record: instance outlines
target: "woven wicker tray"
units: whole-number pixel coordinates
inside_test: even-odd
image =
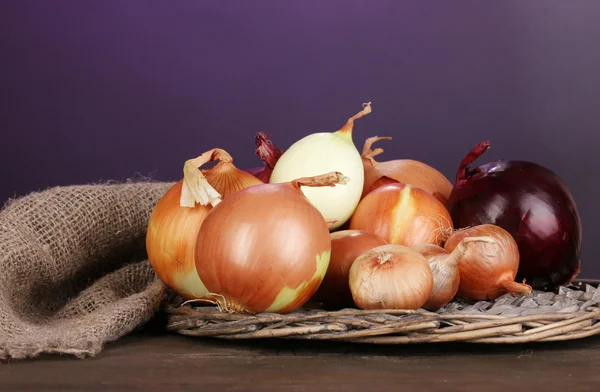
[[[286,315],[268,313],[252,315],[233,314],[222,312],[215,308],[190,304],[181,305],[181,300],[177,299],[167,307],[169,330],[183,335],[224,339],[253,339],[270,338],[341,341],[376,344],[402,344],[436,342],[511,343],[542,342],[578,339],[600,334],[600,281],[579,280],[554,292],[544,292],[534,291],[531,296],[505,294],[494,301],[466,302],[454,301],[436,312],[421,310],[412,311],[390,310],[366,311],[355,309],[328,311],[319,308],[319,304],[309,304],[301,310]]]

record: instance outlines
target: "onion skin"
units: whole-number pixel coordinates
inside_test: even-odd
[[[312,299],[323,303],[326,307],[338,309],[346,307],[355,307],[349,287],[349,270],[356,258],[362,254],[378,246],[384,245],[387,243],[378,236],[364,231],[354,230],[345,230],[331,233],[331,254],[329,266],[325,276],[319,288]]]
[[[349,229],[354,230],[362,230],[378,235],[388,243],[411,246],[427,243],[438,245],[442,245],[446,232],[452,232],[454,227],[449,213],[442,203],[427,192],[414,186],[398,183],[393,183],[378,188],[368,194],[361,200],[350,221]]]
[[[405,246],[388,244],[377,247],[359,256],[352,265],[349,275],[349,283],[354,301],[359,308],[364,310],[381,309],[397,309],[416,310],[423,306],[429,297],[433,286],[433,275],[427,260],[419,253]]]
[[[228,311],[254,313],[266,312],[287,313],[297,309],[310,299],[321,283],[329,265],[331,246],[330,234],[327,224],[320,212],[306,199],[299,186],[333,186],[342,177],[337,173],[336,180],[323,178],[321,185],[316,178],[288,183],[259,185],[242,190],[226,198],[213,209],[200,228],[196,245],[196,266],[198,273],[213,299]]]
[[[457,173],[455,186],[449,201],[449,209],[456,227],[476,226],[483,224],[492,224],[502,227],[513,236],[519,248],[520,262],[517,280],[526,279],[534,289],[549,290],[569,283],[579,275],[582,235],[581,219],[577,206],[571,193],[563,181],[554,173],[548,169],[535,163],[523,161],[494,161],[472,169],[469,165],[489,148],[488,141],[479,144],[463,159]]]
[[[197,299],[203,297],[208,291],[198,276],[195,265],[195,247],[198,234],[201,225],[212,209],[211,205],[196,204],[192,207],[185,207],[180,205],[184,183],[184,178],[173,185],[157,203],[149,219],[146,237],[146,248],[149,261],[161,281],[168,287],[182,297],[189,300]],[[226,151],[219,149],[212,149],[200,156],[194,164],[199,166],[209,161],[220,160],[215,166],[209,169],[195,172],[203,173],[207,182],[223,197],[227,197],[241,189],[263,183],[255,177],[238,169],[233,165],[231,157]]]
[[[505,293],[517,293],[529,295],[533,289],[529,285],[515,282],[516,273],[519,267],[519,254],[517,245],[510,233],[498,226],[485,224],[457,231],[445,242],[444,249],[451,253],[462,240],[468,237],[491,237],[496,244],[472,244],[466,251],[459,264],[460,282],[457,296],[467,300],[493,300]]]
[[[269,183],[272,171],[278,160],[285,151],[277,149],[269,138],[270,135],[259,131],[255,136],[256,153],[264,163],[264,166],[245,170],[259,179],[264,183]]]
[[[377,162],[374,157],[384,152],[380,147],[374,150],[370,149],[374,143],[381,140],[391,140],[391,137],[380,137],[376,136],[367,139],[364,144],[363,151],[361,156],[363,161],[365,177],[364,187],[362,197],[363,198],[371,191],[381,186],[391,183],[402,183],[421,188],[432,195],[446,206],[454,185],[443,174],[433,167],[422,162],[410,159],[400,159],[381,162]]]

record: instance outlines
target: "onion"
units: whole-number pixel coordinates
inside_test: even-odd
[[[442,203],[430,194],[419,188],[409,185],[398,183],[393,183],[382,186],[372,191],[361,200],[350,221],[350,230],[363,230],[378,235],[388,243],[409,246],[427,243],[442,245],[447,232],[452,232],[454,228],[449,213]]]
[[[287,183],[257,185],[240,191],[226,198],[213,209],[200,228],[196,245],[196,268],[209,293],[205,298],[212,300],[226,311],[251,313],[268,312],[288,313],[299,308],[315,293],[328,268],[331,249],[330,233],[323,217],[304,195],[300,187],[323,187],[343,184],[347,180],[339,173],[330,173],[326,175],[297,179]]]
[[[420,188],[431,194],[443,204],[446,205],[453,187],[452,183],[440,172],[434,168],[422,162],[409,159],[400,159],[382,162],[378,162],[373,158],[385,151],[380,148],[373,150],[371,148],[374,143],[381,140],[392,140],[392,137],[380,137],[376,136],[366,139],[363,149],[362,156],[364,168],[364,174],[365,178],[362,197],[377,188],[385,184],[398,182],[415,186]]]
[[[458,231],[448,238],[444,246],[448,252],[452,252],[467,237],[488,237],[493,239],[496,243],[476,243],[469,247],[464,254],[459,264],[460,282],[457,296],[469,300],[492,300],[505,293],[517,293],[529,295],[532,290],[531,286],[515,282],[515,278],[519,265],[519,254],[517,245],[513,238],[506,230],[494,225],[484,224]]]
[[[402,309],[413,310],[422,307],[430,296],[433,285],[433,276],[432,271],[426,259],[419,253],[409,247],[388,244],[377,247],[359,256],[351,266],[349,276],[349,284],[353,299],[358,307],[365,310],[376,309]]]
[[[571,193],[563,181],[554,173],[548,169],[535,163],[523,161],[496,161],[474,168],[468,166],[489,148],[489,142],[481,142],[462,161],[457,172],[456,183],[451,196],[449,209],[456,227],[476,226],[482,224],[492,224],[502,227],[512,235],[517,243],[520,255],[520,262],[516,280],[526,279],[534,288],[541,290],[549,290],[570,282],[579,274],[582,231],[580,216],[577,206]]]
[[[352,307],[355,305],[353,301],[349,286],[349,271],[352,264],[358,256],[378,246],[386,244],[386,242],[378,236],[364,231],[354,230],[345,230],[331,233],[330,237],[332,246],[330,262],[325,276],[319,288],[312,299],[323,303],[326,307],[335,308]]]
[[[263,183],[255,177],[236,168],[230,155],[223,149],[213,149],[192,160],[186,162],[184,178],[173,185],[157,203],[149,219],[146,237],[146,247],[149,261],[158,276],[169,288],[186,299],[196,299],[202,297],[207,292],[196,271],[194,257],[196,240],[200,226],[212,208],[217,199],[212,186],[224,197],[250,186]],[[190,200],[191,193],[188,185],[197,186],[193,184],[202,184],[210,191],[210,196],[203,198],[201,203],[197,204]],[[205,172],[204,176],[196,167],[215,160],[220,162]]]
[[[300,177],[306,177],[334,171],[341,172],[348,178],[348,183],[344,186],[338,186],[330,188],[311,188],[302,190],[308,199],[322,214],[332,230],[344,224],[351,216],[361,198],[364,180],[364,170],[360,155],[354,144],[352,136],[354,120],[358,119],[371,112],[370,103],[365,103],[362,111],[350,118],[342,128],[335,132],[322,132],[309,135],[299,140],[286,150],[276,163],[270,178],[270,183],[278,183],[287,182]]]
[[[428,261],[433,273],[433,288],[428,300],[423,306],[424,309],[434,311],[448,304],[455,296],[458,290],[460,281],[460,275],[458,266],[461,259],[467,251],[469,242],[477,242],[496,243],[491,237],[465,237],[454,249],[451,253],[439,246],[431,244],[424,244],[413,246],[412,249],[423,255]]]
[[[255,168],[247,169],[246,172],[254,175],[264,183],[268,183],[274,167],[277,161],[283,153],[284,151],[276,148],[269,138],[269,135],[259,131],[255,136],[256,153],[264,163],[264,166]]]

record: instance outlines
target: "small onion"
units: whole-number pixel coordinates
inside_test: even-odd
[[[205,295],[207,291],[196,271],[194,254],[197,237],[200,227],[212,208],[211,204],[215,204],[220,196],[227,197],[238,190],[263,183],[257,178],[236,168],[230,155],[223,149],[213,149],[192,160],[187,161],[184,167],[184,178],[173,185],[157,203],[149,219],[146,237],[146,248],[150,264],[164,284],[185,299],[197,299]],[[196,187],[201,183],[209,190],[200,203],[196,204],[191,199],[192,192],[189,186]],[[219,160],[214,167],[203,171],[204,175],[197,168],[203,164]],[[211,190],[213,186],[220,195]]]
[[[386,242],[378,236],[364,231],[356,230],[344,230],[331,233],[330,237],[332,246],[331,255],[329,266],[325,276],[318,290],[315,294],[312,299],[323,303],[326,307],[333,308],[353,307],[355,305],[353,301],[349,286],[349,271],[356,258],[362,254],[378,246],[387,244]]]
[[[494,244],[486,243],[476,243],[469,247],[459,263],[460,283],[457,296],[469,300],[492,300],[505,293],[517,293],[529,295],[532,291],[532,287],[524,283],[516,283],[515,279],[519,266],[520,257],[517,244],[511,235],[501,227],[489,224],[484,224],[460,230],[449,237],[444,246],[447,251],[452,252],[466,237],[491,237],[495,242]]]
[[[374,150],[370,149],[374,143],[381,140],[391,140],[391,137],[380,137],[376,136],[367,139],[364,144],[363,151],[361,156],[363,161],[365,179],[362,197],[377,188],[385,184],[398,182],[415,186],[420,188],[431,194],[445,206],[446,206],[454,185],[440,172],[436,169],[422,162],[410,159],[399,159],[381,162],[377,162],[374,157],[384,152],[380,147]]]
[[[383,245],[366,252],[357,258],[350,269],[349,278],[349,284],[353,299],[358,307],[365,310],[376,309],[400,309],[413,310],[422,307],[429,298],[433,285],[433,276],[432,271],[425,257],[411,248],[400,245]]]
[[[353,230],[363,230],[378,235],[388,243],[410,246],[426,243],[441,245],[446,234],[454,229],[449,213],[441,202],[425,191],[417,187],[399,183],[385,185],[374,190],[361,200],[350,221],[349,228]]]
[[[446,305],[454,298],[458,290],[460,281],[459,262],[467,251],[469,243],[474,242],[496,243],[491,237],[465,237],[454,249],[451,253],[439,246],[431,244],[424,244],[413,246],[412,249],[423,255],[428,261],[433,273],[434,280],[432,291],[430,297],[422,308],[433,311],[437,310]]]
[[[346,179],[339,173],[330,173],[325,175],[299,179],[286,183],[258,185],[240,191],[226,198],[213,209],[200,228],[196,245],[196,268],[209,293],[205,298],[210,299],[227,311],[252,313],[267,312],[287,313],[297,309],[310,299],[321,283],[329,265],[331,246],[330,233],[326,222],[318,210],[310,203],[301,190],[301,186],[306,187],[332,186],[345,183]]]

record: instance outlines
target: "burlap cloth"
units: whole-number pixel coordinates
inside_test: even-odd
[[[165,293],[165,287],[157,278],[146,259],[145,238],[148,218],[155,204],[172,184],[168,183],[134,181],[122,184],[104,184],[53,188],[10,201],[0,211],[0,359],[35,357],[43,353],[71,354],[81,358],[98,354],[106,343],[122,337],[148,321],[159,308]]]

